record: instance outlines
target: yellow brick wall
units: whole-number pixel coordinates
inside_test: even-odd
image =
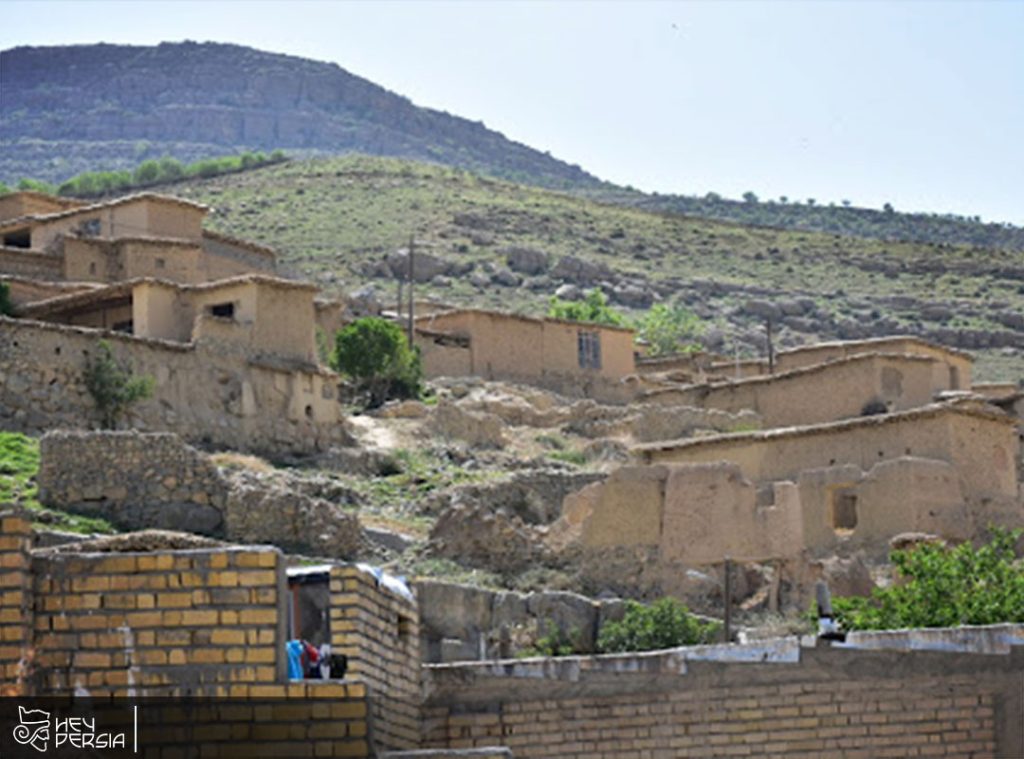
[[[94,694],[182,695],[186,693],[246,697],[259,684],[274,684],[283,680],[283,647],[280,643],[278,603],[282,569],[280,552],[270,547],[145,553],[89,554],[37,554],[33,560],[36,664],[42,674],[41,693],[83,688]]]
[[[456,749],[499,744],[511,748],[517,758],[542,757],[573,759],[734,756],[847,757],[959,756],[992,757],[996,752],[995,693],[973,677],[896,677],[882,673],[860,677],[855,673],[835,681],[800,682],[800,672],[789,665],[772,665],[779,671],[774,684],[716,686],[681,679],[677,687],[622,695],[587,695],[587,687],[577,687],[578,697],[516,698],[472,703],[468,695],[458,705],[428,706],[424,709],[425,746]]]
[[[31,644],[31,614],[32,604],[29,550],[31,546],[31,524],[25,519],[10,513],[0,514],[0,667],[2,671],[2,685],[0,695],[19,695],[29,691],[29,684],[26,680],[33,655]]]
[[[333,567],[330,580],[332,650],[348,656],[348,675],[365,682],[369,690],[371,709],[371,738],[379,749],[416,748],[420,737],[420,689],[419,618],[415,604],[379,586],[373,575],[354,567]]]

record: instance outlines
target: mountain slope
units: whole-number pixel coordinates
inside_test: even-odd
[[[469,120],[413,105],[409,100],[330,64],[228,44],[183,42],[144,47],[103,44],[61,47],[20,47],[0,52],[0,179],[11,183],[26,175],[55,182],[83,170],[124,168],[146,158],[169,154],[186,161],[239,149],[272,149],[339,154],[349,152],[401,156],[437,162],[548,186],[598,186],[598,180],[578,167],[557,160]]]
[[[818,339],[863,337],[901,332],[923,335],[981,353],[982,377],[1012,380],[1024,375],[1024,267],[1018,254],[964,246],[896,243],[814,232],[780,230],[662,214],[598,203],[571,195],[500,181],[438,166],[391,159],[351,156],[294,162],[239,174],[175,184],[164,190],[208,203],[216,209],[208,223],[220,230],[275,246],[288,270],[338,292],[373,284],[381,301],[393,302],[397,284],[385,259],[415,235],[424,255],[435,259],[422,278],[419,294],[445,301],[538,313],[546,308],[548,298],[563,284],[606,289],[616,306],[637,315],[658,300],[684,303],[706,321],[714,349],[747,355],[763,350],[764,317],[774,317],[777,345],[796,345]],[[510,260],[520,271],[509,271]]]

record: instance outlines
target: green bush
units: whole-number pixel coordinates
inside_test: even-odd
[[[841,597],[833,600],[833,608],[837,618],[845,629],[894,629],[1024,622],[1024,564],[1017,558],[1015,547],[1023,531],[995,528],[992,540],[978,549],[968,542],[953,548],[935,544],[924,544],[905,551],[893,551],[891,558],[903,580],[892,586],[875,590],[871,597]]]
[[[568,634],[562,631],[554,621],[548,620],[546,634],[537,638],[533,645],[524,648],[515,654],[517,658],[546,657],[569,656],[582,653],[574,642],[573,638],[579,638],[581,632],[575,628]]]
[[[417,397],[420,391],[422,372],[418,351],[408,345],[404,332],[397,324],[378,317],[366,317],[353,322],[337,333],[332,365],[335,369],[351,378],[356,384],[358,392],[366,393],[368,408],[377,407],[390,398],[404,398]]]
[[[10,298],[10,288],[6,283],[0,282],[0,316],[9,316],[13,315],[13,304]]]
[[[649,355],[654,356],[673,354],[680,350],[689,351],[700,349],[699,338],[703,331],[703,324],[697,316],[683,306],[678,305],[671,307],[665,304],[655,304],[637,323],[637,337],[645,341],[649,346]]]
[[[119,365],[106,341],[99,340],[95,356],[87,358],[83,375],[84,383],[94,402],[103,428],[114,429],[123,413],[134,403],[152,395],[154,383],[152,377],[137,377]]]
[[[625,322],[625,318],[618,312],[608,306],[607,299],[603,292],[598,288],[594,288],[587,293],[584,301],[565,301],[552,296],[549,302],[548,317],[583,322],[622,326]]]
[[[604,653],[614,653],[655,650],[712,642],[720,626],[713,622],[704,623],[690,612],[685,605],[673,598],[665,597],[647,606],[631,600],[626,602],[626,611],[622,621],[606,623],[601,629],[597,642],[598,650]]]

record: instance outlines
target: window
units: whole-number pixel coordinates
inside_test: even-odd
[[[96,263],[94,262],[90,262],[89,265],[89,274],[91,275],[95,275],[96,273]]]
[[[857,497],[850,489],[838,489],[832,493],[832,526],[835,531],[851,531],[857,527]]]
[[[951,366],[949,368],[949,386],[951,390],[956,390],[960,389],[960,383],[959,368]]]
[[[155,269],[165,269],[165,258],[155,258]]]
[[[101,224],[99,219],[90,219],[82,221],[79,225],[78,231],[81,236],[86,237],[95,237],[99,235],[101,230]]]
[[[584,331],[582,330],[578,332],[578,360],[580,368],[586,368],[601,369],[601,356],[600,333],[596,331]]]
[[[27,228],[6,233],[3,237],[3,246],[17,248],[30,249],[31,245],[31,233]]]
[[[209,312],[212,316],[222,318],[233,319],[235,314],[235,304],[230,302],[228,303],[214,304],[208,307]]]

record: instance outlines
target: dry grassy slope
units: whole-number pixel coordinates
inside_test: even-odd
[[[778,302],[795,297],[812,297],[818,306],[799,332],[784,326],[780,339],[784,345],[849,335],[858,329],[933,334],[946,329],[947,341],[969,346],[976,337],[956,337],[953,333],[1009,332],[999,320],[1024,311],[1024,262],[1021,254],[945,245],[897,243],[828,234],[749,227],[723,222],[663,215],[597,203],[546,190],[488,179],[450,168],[393,159],[353,156],[296,162],[226,177],[177,184],[165,190],[208,203],[217,210],[208,223],[214,228],[274,246],[291,272],[314,279],[330,290],[349,290],[373,280],[390,299],[392,283],[363,276],[364,265],[405,244],[411,234],[433,246],[430,252],[452,260],[504,266],[503,246],[537,247],[557,257],[569,254],[607,265],[638,283],[645,281],[667,298],[681,297],[726,336],[726,351],[735,343],[745,354],[754,349],[762,325],[745,307],[750,298]],[[449,301],[539,312],[558,283],[540,287],[474,286],[465,275],[444,286],[423,286],[422,294]],[[980,375],[988,379],[1017,379],[1024,376],[1024,331],[1011,338],[1018,347],[978,351]],[[742,289],[716,293],[692,281],[712,280]]]

